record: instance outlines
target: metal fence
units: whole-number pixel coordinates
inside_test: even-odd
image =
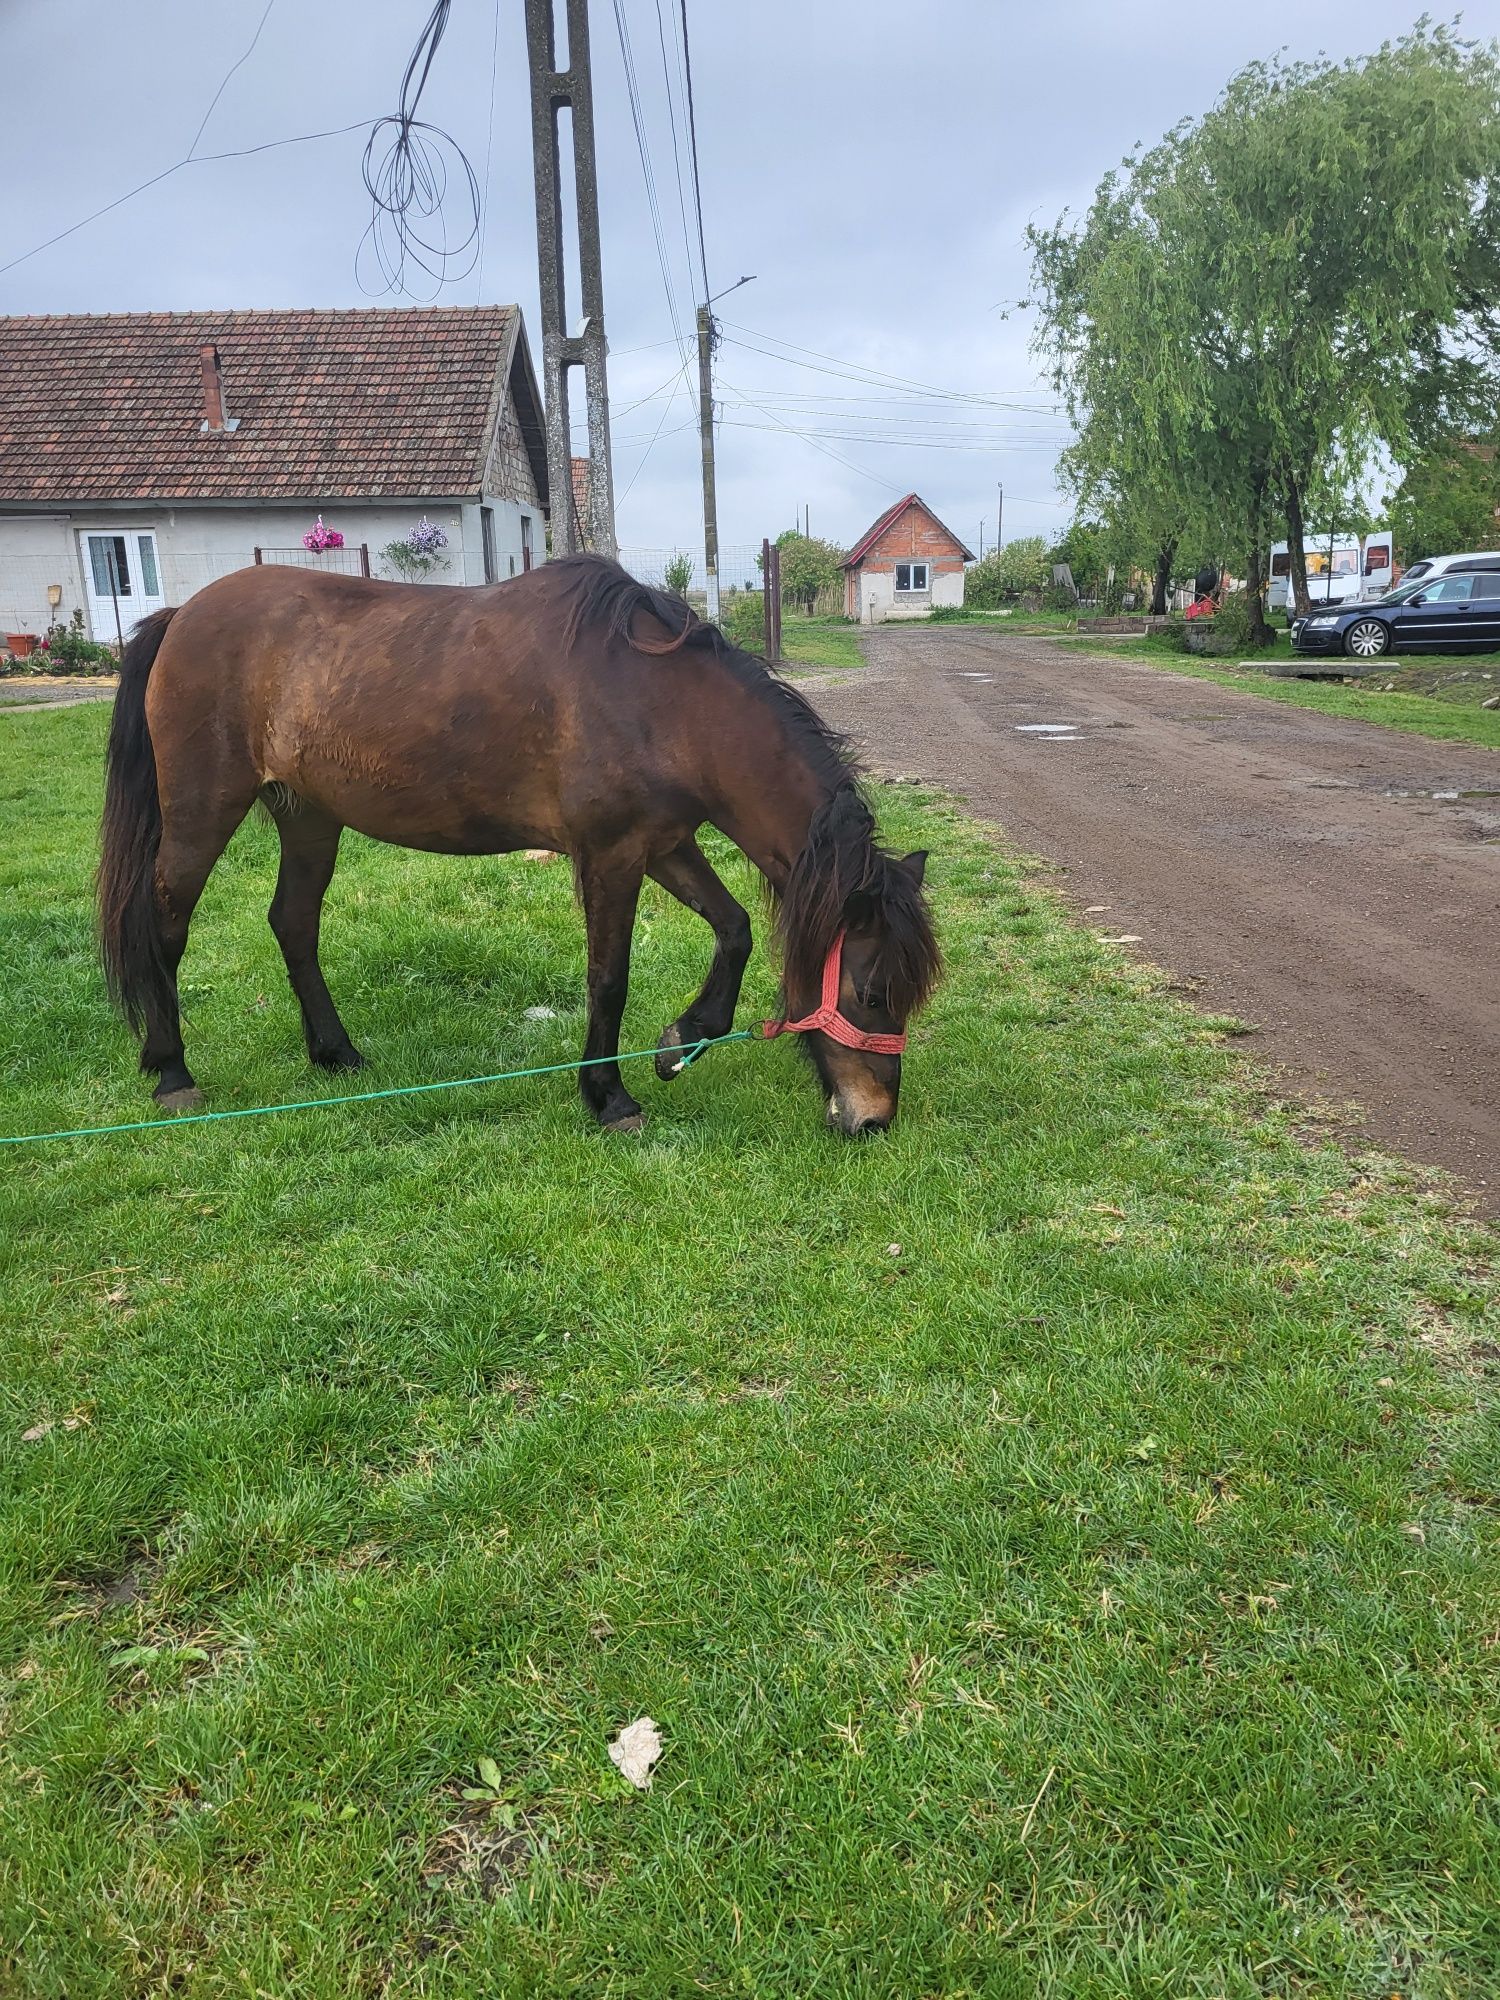
[[[208,584],[243,568],[274,564],[346,574],[385,574],[379,555],[356,543],[318,553],[301,547],[244,546],[219,549],[180,549],[163,539],[157,543],[158,594],[143,602],[139,595],[140,578],[132,573],[129,591],[119,599],[121,627],[127,634],[137,619],[161,603],[180,604]],[[41,635],[54,623],[70,624],[75,610],[83,610],[86,628],[101,641],[115,640],[114,608],[92,591],[75,552],[8,557],[0,548],[0,641],[6,633]],[[666,587],[668,567],[685,556],[691,566],[687,597],[701,613],[706,603],[706,579],[701,548],[622,548],[620,562],[637,578],[656,587]],[[763,589],[760,546],[730,544],[721,553],[719,574],[724,606],[745,592],[759,598]],[[437,585],[452,585],[483,576],[483,552],[453,545],[447,552],[448,566],[425,580]],[[842,587],[820,594],[814,609],[819,616],[843,614]],[[788,602],[787,616],[801,616],[804,606]]]
[[[378,554],[358,544],[316,553],[305,549],[244,546],[204,550],[180,549],[162,540],[157,543],[155,570],[158,592],[145,600],[139,595],[143,578],[133,569],[126,580],[129,587],[119,600],[121,629],[127,634],[138,618],[163,603],[179,605],[208,584],[234,572],[257,565],[280,564],[344,574],[386,575]],[[93,588],[75,552],[9,556],[0,547],[0,642],[10,633],[40,636],[54,623],[69,624],[76,609],[84,613],[85,627],[100,641],[115,642],[114,604]],[[446,552],[447,565],[424,580],[440,587],[483,576],[483,552],[453,543]]]

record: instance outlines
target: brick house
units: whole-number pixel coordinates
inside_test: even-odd
[[[914,492],[896,502],[865,532],[845,559],[845,615],[867,625],[905,616],[921,616],[937,605],[961,606],[964,598],[964,563],[975,558]]]
[[[545,559],[548,493],[542,404],[518,307],[477,307],[157,313],[0,318],[0,630],[37,633],[81,607],[92,635],[110,641],[160,604],[179,602],[216,576],[261,560],[390,575],[380,552],[426,516],[448,536],[434,583],[499,581]],[[310,557],[301,540],[319,517],[344,536],[344,548]]]

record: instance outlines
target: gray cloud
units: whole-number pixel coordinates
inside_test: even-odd
[[[1034,377],[1025,318],[995,309],[1025,292],[1024,225],[1079,204],[1126,149],[1207,105],[1233,69],[1288,42],[1313,54],[1304,7],[1280,0],[1206,17],[1186,0],[1135,8],[1067,0],[1043,9],[962,0],[914,11],[907,0],[766,0],[754,7],[689,0],[709,271],[716,290],[753,271],[757,281],[721,304],[729,337],[718,361],[720,534],[728,550],[754,545],[810,506],[814,531],[850,541],[889,500],[914,487],[969,541],[993,537],[997,480],[1004,480],[1006,536],[1053,530],[1066,519],[1051,477],[1064,429]],[[220,80],[253,34],[262,0],[12,0],[0,20],[0,76],[32,115],[8,148],[0,264],[183,155]],[[0,277],[0,311],[17,312],[369,303],[354,281],[354,252],[366,219],[356,134],[243,159],[192,166]],[[657,260],[611,9],[595,0],[592,25],[621,542],[635,548],[701,544],[697,436]],[[228,84],[200,146],[214,152],[375,116],[389,109],[424,8],[407,0],[277,0],[255,53]],[[537,340],[528,107],[520,0],[491,5],[457,0],[423,110],[454,133],[480,173],[490,155],[483,272],[445,289],[444,300],[519,299]],[[626,0],[680,325],[690,336],[694,298],[677,194],[654,0]],[[919,399],[841,379],[816,357],[1021,406]],[[1411,25],[1409,6],[1375,1],[1337,24],[1364,48]],[[817,352],[776,359],[751,350],[780,342]],[[494,133],[486,142],[494,48]]]

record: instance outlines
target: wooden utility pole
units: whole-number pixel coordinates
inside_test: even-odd
[[[716,624],[720,616],[720,595],[713,425],[712,358],[714,339],[714,323],[710,305],[706,303],[697,308],[697,324],[699,375],[700,433],[702,461],[707,618]]]
[[[584,368],[590,463],[588,540],[594,551],[613,557],[617,550],[609,431],[605,328],[590,62],[588,0],[566,0],[568,69],[556,68],[554,0],[524,0],[531,98],[544,394],[552,551],[558,555],[577,552],[567,377],[571,367]],[[580,333],[569,336],[564,263],[558,112],[570,110],[583,317]]]

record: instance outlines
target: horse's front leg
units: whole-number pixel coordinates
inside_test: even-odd
[[[683,904],[705,918],[716,937],[715,955],[703,988],[691,1005],[660,1034],[656,1068],[664,1081],[679,1073],[683,1057],[675,1052],[729,1032],[752,944],[750,918],[718,877],[691,836],[649,870],[653,877]]]
[[[599,861],[580,860],[579,873],[587,933],[589,1012],[584,1056],[587,1066],[580,1070],[580,1088],[585,1104],[606,1131],[640,1132],[644,1122],[641,1108],[624,1087],[617,1064],[619,1031],[627,996],[631,941],[643,871],[638,861]]]

